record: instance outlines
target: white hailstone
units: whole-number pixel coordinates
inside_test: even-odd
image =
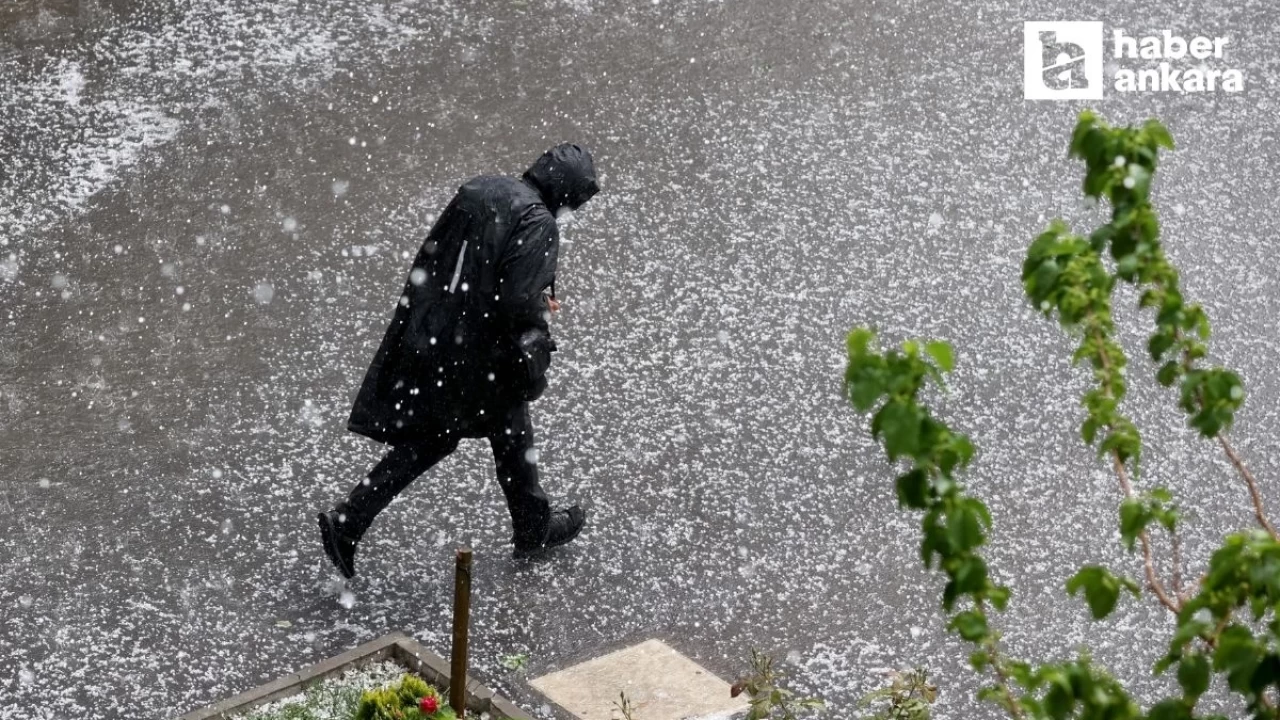
[[[297,222],[295,218],[291,217],[286,217],[282,222],[282,227],[284,231],[289,232],[294,232],[297,228]]]
[[[93,367],[97,367],[101,366],[102,362],[102,357],[98,355],[95,355],[90,357],[90,363]]]
[[[18,603],[20,607],[25,608],[30,608],[33,604],[33,598],[28,595],[23,595],[18,598]]]
[[[126,432],[130,430],[131,426],[131,423],[128,419],[122,418],[117,422],[118,430],[121,432]]]
[[[919,639],[923,635],[925,631],[924,629],[918,626],[912,626],[909,631],[911,636],[913,640]]]
[[[728,344],[730,340],[730,336],[728,332],[724,330],[720,330],[717,334],[718,341],[722,344]]]
[[[944,218],[939,212],[934,212],[929,215],[928,222],[929,229],[938,229],[944,224]]]
[[[186,289],[182,286],[177,286],[175,289],[175,294],[180,295],[184,294],[185,290]]]
[[[42,478],[38,480],[38,486],[42,489],[46,489],[50,488],[51,484],[50,480],[46,478]]]
[[[1132,189],[1136,184],[1135,178],[1132,176],[1127,176],[1123,181],[1123,186],[1128,189]]]
[[[35,684],[35,673],[29,669],[24,667],[19,670],[18,675],[19,684],[27,686]]]
[[[1230,397],[1234,400],[1239,400],[1244,397],[1244,392],[1241,386],[1237,385],[1233,385],[1230,391]]]
[[[162,276],[172,278],[176,276],[176,267],[174,263],[170,262],[165,262],[161,264],[161,272]]]
[[[72,296],[72,292],[68,289],[66,289],[60,292],[60,297],[64,300],[68,299]]]
[[[410,274],[410,282],[416,286],[420,286],[425,283],[427,276],[427,272],[422,267],[414,267]]]
[[[205,236],[201,235],[197,235],[195,239],[197,246],[203,246],[207,243]]]
[[[121,244],[116,244],[113,248],[114,253],[118,255],[123,253],[124,249]]]
[[[435,345],[437,341],[435,337],[433,335],[429,340],[429,344],[431,345]]]
[[[184,303],[182,306],[182,310],[185,311],[190,311],[192,307],[190,303]]]
[[[349,182],[345,180],[334,180],[331,187],[332,191],[335,196],[342,196],[349,190]]]
[[[345,609],[351,609],[354,607],[356,599],[354,593],[348,589],[344,589],[339,596],[338,603]]]
[[[798,665],[802,662],[802,654],[797,650],[792,650],[786,655],[786,660],[789,664]]]
[[[269,282],[260,282],[254,288],[253,293],[255,300],[260,304],[268,304],[273,301],[274,293],[274,288]]]
[[[221,213],[225,215],[226,214],[230,214],[231,210],[230,206],[224,203],[220,208]]]
[[[400,297],[399,304],[403,307],[409,307],[410,303],[410,299],[408,295],[403,295]]]
[[[1127,159],[1122,155],[1115,157],[1114,164],[1117,167],[1123,167],[1127,164]]]
[[[354,146],[357,142],[357,137],[353,136],[348,139],[348,141],[349,145]]]
[[[469,284],[465,282],[461,283],[460,288],[463,292],[467,292],[469,289]]]
[[[230,519],[225,519],[222,523],[220,529],[221,533],[225,535],[230,535],[234,528],[233,523]]]
[[[67,276],[61,273],[53,274],[51,281],[51,287],[56,290],[61,290],[67,288],[69,282]]]
[[[211,473],[214,479],[219,479],[223,477],[223,471],[218,468],[214,468]]]
[[[493,380],[494,382],[496,378],[494,373],[490,372],[487,376],[488,380],[492,382]]]
[[[527,463],[536,465],[538,463],[540,456],[540,451],[536,448],[530,448],[524,452],[524,457]]]

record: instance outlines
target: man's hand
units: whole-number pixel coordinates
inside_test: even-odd
[[[548,296],[547,298],[550,311],[553,313],[560,311],[561,305],[559,301],[553,297]]]

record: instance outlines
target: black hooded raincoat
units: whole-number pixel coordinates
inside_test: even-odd
[[[456,437],[479,437],[513,405],[536,399],[546,387],[545,373],[555,346],[547,326],[550,314],[545,291],[554,288],[558,248],[557,209],[583,205],[598,189],[590,153],[577,145],[563,144],[545,153],[522,177],[480,176],[465,183],[437,220],[415,258],[391,323],[364,378],[348,422],[348,430],[387,444],[413,443],[444,432]]]

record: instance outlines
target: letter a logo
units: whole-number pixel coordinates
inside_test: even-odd
[[[1029,99],[1067,100],[1090,99],[1102,99],[1104,90],[1103,69],[1103,24],[1099,22],[1025,22],[1024,27],[1024,98]]]

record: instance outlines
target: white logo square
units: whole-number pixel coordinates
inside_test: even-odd
[[[1024,22],[1024,98],[1035,100],[1059,100],[1102,99],[1104,94],[1103,56],[1104,48],[1103,22]]]

